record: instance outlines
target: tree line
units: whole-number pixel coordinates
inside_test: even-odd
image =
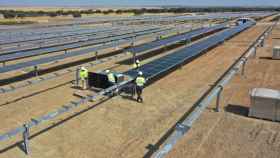
[[[174,7],[175,8],[162,8],[148,9],[144,8],[140,9],[121,9],[115,10],[111,9],[107,10],[95,10],[91,9],[85,10],[72,10],[64,11],[66,10],[50,11],[31,11],[9,10],[0,10],[0,14],[1,14],[6,18],[20,18],[29,17],[48,16],[53,17],[60,16],[64,16],[71,15],[76,18],[81,17],[82,14],[103,14],[105,15],[114,13],[117,14],[131,13],[135,15],[140,15],[146,13],[184,13],[195,12],[193,13],[202,12],[211,12],[209,13],[218,12],[230,12],[251,11],[280,11],[280,8],[272,7],[262,8],[238,7],[209,7],[199,8],[187,7],[183,8],[179,7],[178,8]]]

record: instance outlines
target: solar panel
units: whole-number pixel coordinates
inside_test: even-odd
[[[214,35],[208,38],[193,44],[178,51],[174,53],[165,56],[151,62],[142,66],[137,70],[130,70],[124,73],[132,77],[136,77],[138,71],[142,71],[146,79],[147,78],[152,78],[163,72],[165,72],[170,69],[194,57],[199,55],[210,48],[217,45],[225,40],[230,38],[236,34],[248,28],[254,24],[254,23],[249,22],[245,23],[245,24],[237,26],[233,28],[226,29],[226,30],[220,33]]]
[[[8,40],[6,39],[8,38],[0,40],[0,45],[16,43],[23,42],[39,40],[45,39],[49,39],[61,37],[68,37],[85,34],[93,34],[95,33],[109,30],[108,28],[106,29],[87,29],[81,30],[74,32],[61,33],[47,34],[37,36],[31,35],[33,36],[28,35],[30,36],[18,37],[14,39]]]
[[[35,60],[19,63],[12,65],[10,65],[3,67],[0,68],[0,73],[2,73],[12,71],[29,67],[36,66],[47,63],[55,61],[60,60],[71,57],[77,56],[84,55],[94,52],[99,51],[103,49],[114,47],[118,45],[120,45],[130,43],[129,38],[122,38],[124,39],[120,39],[117,43],[115,42],[113,42],[99,46],[91,48],[89,48],[77,51],[71,52],[64,54],[48,57],[43,58]],[[138,35],[142,35],[148,33],[143,31],[141,32],[135,33]],[[151,32],[147,32],[149,33]]]
[[[22,69],[28,67],[39,65],[47,63],[54,61],[56,61],[71,57],[88,54],[92,52],[95,52],[99,50],[113,47],[117,44],[113,43],[110,43],[104,45],[91,48],[88,48],[83,50],[77,51],[70,53],[63,54],[50,57],[43,58],[35,60],[24,62],[16,64],[3,67],[0,68],[0,73],[2,73],[15,70]],[[123,44],[127,43],[127,41],[120,41],[119,44]]]
[[[147,34],[156,32],[164,30],[167,30],[165,29],[158,29],[160,30],[154,29],[149,29],[147,30],[141,30],[137,32],[130,32],[119,34],[115,36],[108,38],[105,38],[109,36],[107,36],[97,37],[93,38],[89,41],[84,41],[67,44],[59,46],[50,47],[37,49],[26,51],[21,51],[16,53],[3,55],[0,56],[0,62],[5,62],[23,58],[28,57],[56,52],[72,49],[88,46],[96,45],[98,44],[105,43],[118,40],[131,38],[135,36],[141,36]]]
[[[8,45],[9,48],[3,48],[8,46],[7,45],[3,46],[2,46],[0,55],[6,54],[10,54],[15,53],[21,51],[25,51],[43,48],[50,47],[58,46],[60,45],[73,43],[78,42],[83,38],[91,36],[95,36],[100,34],[101,33],[109,34],[115,32],[119,30],[120,29],[109,29],[111,30],[107,30],[96,32],[95,32],[88,34],[79,34],[68,36],[59,36],[59,38],[48,38],[32,41],[26,41],[18,43],[13,43]]]
[[[96,47],[82,50],[60,55],[49,57],[39,59],[31,61],[24,62],[12,65],[10,65],[0,68],[0,73],[2,73],[16,70],[24,68],[38,65],[43,64],[50,62],[59,60],[70,57],[87,54],[91,52],[97,51],[97,50],[109,48],[116,45],[113,43],[109,44],[103,46],[105,47]],[[147,32],[143,31],[145,32],[139,32],[135,34],[137,35],[146,34]],[[198,32],[194,31],[194,33],[191,33],[191,35],[196,35],[194,34],[196,33],[199,34],[202,32]],[[122,39],[127,39],[132,37],[130,36],[126,36],[128,37],[123,37]],[[19,54],[19,56],[25,55],[23,54]],[[112,40],[111,38],[108,42]],[[119,37],[116,38],[120,39]],[[6,57],[5,61],[7,59]],[[3,59],[2,62],[4,59],[3,57]],[[114,36],[113,38],[115,38]]]
[[[136,53],[142,52],[158,47],[163,46],[169,44],[177,43],[184,40],[190,39],[190,40],[195,37],[197,37],[203,34],[217,30],[218,30],[222,29],[226,27],[225,24],[220,24],[222,25],[212,26],[214,27],[201,28],[193,31],[178,35],[167,38],[161,40],[150,42],[150,43],[137,46],[130,49],[128,49],[128,51]]]

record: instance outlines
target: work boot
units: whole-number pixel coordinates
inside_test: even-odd
[[[140,97],[138,97],[137,100],[138,103],[142,103],[143,101],[144,100]]]

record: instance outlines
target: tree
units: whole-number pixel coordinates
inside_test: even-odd
[[[71,15],[75,18],[80,18],[81,17],[81,13],[77,12],[75,12]]]
[[[51,17],[56,17],[57,15],[57,13],[55,12],[50,12],[47,14]]]
[[[16,13],[15,12],[11,10],[8,10],[4,12],[3,15],[5,19],[11,18],[15,18],[16,17]]]

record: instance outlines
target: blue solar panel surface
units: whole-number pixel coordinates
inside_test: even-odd
[[[128,40],[127,38],[122,38],[116,43],[112,43],[104,44],[104,45],[91,48],[89,48],[77,51],[71,52],[64,54],[48,57],[42,58],[35,60],[19,63],[12,65],[10,65],[3,67],[0,68],[0,73],[2,73],[16,70],[39,65],[55,61],[60,60],[71,57],[77,56],[84,55],[100,50],[117,46],[117,45],[126,44],[127,44]],[[140,33],[136,33],[137,36],[142,35],[147,33],[147,32],[138,32]],[[135,36],[135,35],[136,34],[132,35]]]
[[[103,49],[114,47],[117,44],[113,43],[109,43],[104,45],[95,47],[82,50],[74,52],[75,53],[70,53],[58,55],[50,57],[43,58],[31,61],[24,62],[16,64],[3,67],[0,68],[0,73],[8,72],[11,71],[21,69],[28,67],[34,66],[51,62],[64,59],[66,58],[73,57],[81,55],[85,55],[90,53],[94,53],[96,51]],[[123,42],[119,42],[119,44],[123,44],[127,42],[128,41],[121,41]]]
[[[2,47],[0,54],[0,55],[11,54],[16,53],[22,51],[27,51],[44,48],[52,47],[57,46],[74,43],[81,41],[83,40],[81,39],[90,39],[87,37],[96,36],[100,36],[100,34],[111,34],[117,31],[119,31],[119,29],[112,29],[108,30],[100,31],[88,34],[79,34],[71,36],[59,36],[59,38],[54,38],[31,41],[26,41],[19,43],[14,43],[10,45],[8,45],[8,48],[3,48],[7,46]]]
[[[208,38],[185,48],[178,51],[169,55],[167,55],[151,62],[140,67],[139,70],[131,70],[124,73],[132,77],[136,77],[138,72],[138,71],[142,71],[145,77],[147,78],[151,78],[174,67],[187,60],[200,54],[210,48],[217,45],[222,42],[240,32],[248,28],[254,24],[250,22],[245,23],[245,24],[237,26],[236,27],[227,29],[224,31]]]
[[[109,36],[95,37],[93,38],[88,41],[84,41],[67,44],[59,46],[50,47],[37,49],[25,51],[21,51],[16,53],[3,55],[0,56],[0,62],[4,62],[18,59],[26,57],[28,57],[56,52],[66,50],[73,49],[81,47],[95,45],[108,42],[124,39],[133,38],[131,37],[139,36],[156,32],[161,30],[162,29],[156,30],[158,29],[149,29],[147,30],[143,30],[136,32],[130,32],[116,35],[112,37],[113,36]]]
[[[204,28],[198,29],[193,31],[178,35],[167,38],[161,40],[150,42],[150,43],[137,46],[127,50],[133,52],[137,53],[149,50],[157,47],[166,45],[167,44],[171,44],[176,42],[176,43],[180,41],[187,40],[189,39],[190,41],[194,36],[198,36],[206,33],[211,32],[215,30],[218,30],[226,27],[226,25],[225,24],[221,24],[216,26]]]
[[[93,34],[95,33],[104,31],[108,31],[108,27],[107,29],[88,29],[80,30],[73,32],[63,32],[51,34],[40,35],[34,36],[35,35],[30,36],[18,37],[14,39],[8,40],[7,39],[5,40],[0,41],[0,45],[16,43],[23,42],[39,40],[46,39],[44,40],[49,39],[61,37],[69,37],[78,35],[89,34]]]
[[[19,63],[12,65],[10,65],[0,68],[0,73],[2,73],[16,70],[21,69],[28,67],[39,65],[54,61],[60,60],[65,58],[77,56],[81,55],[88,54],[91,52],[98,51],[98,50],[112,47],[116,45],[115,43],[110,43],[112,44],[107,44],[100,47],[98,47],[90,48],[65,54],[49,57],[39,59],[25,62]],[[198,35],[199,35],[203,32],[205,32],[205,29],[199,29],[200,31],[197,30],[193,31],[194,33],[188,32],[193,36],[197,34]],[[137,34],[144,34],[147,32],[141,32]],[[213,27],[216,28],[217,28],[217,26]],[[125,39],[124,37],[123,39]]]

